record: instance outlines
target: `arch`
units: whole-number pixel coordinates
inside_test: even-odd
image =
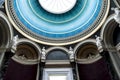
[[[66,59],[69,59],[69,53],[68,53],[68,49],[64,47],[52,47],[50,48],[46,51],[46,57],[48,59],[51,57],[53,58],[53,60],[64,60],[64,59],[66,60]],[[52,55],[55,54],[56,56]],[[57,58],[58,57],[58,59]],[[56,54],[55,54],[56,53]],[[59,54],[58,53],[59,53]],[[60,55],[59,55],[60,54]],[[49,57],[50,56],[50,57]]]
[[[80,80],[95,80],[93,79],[98,80],[111,80],[111,77],[110,77],[108,69],[106,64],[104,58],[101,57],[103,56],[100,56],[98,49],[96,45],[96,40],[94,39],[88,39],[84,41],[79,43],[75,48],[76,53],[75,55],[77,63],[76,69],[78,77]],[[91,73],[88,73],[89,72]]]
[[[115,30],[115,28],[116,28],[118,24],[114,19],[113,16],[114,18],[114,14],[110,16],[109,16],[107,20],[103,26],[102,30],[101,31],[101,37],[104,42],[106,48],[111,51],[115,51],[115,48],[113,40],[113,34]],[[111,38],[111,36],[112,36],[112,37]]]
[[[7,48],[9,48],[10,43],[13,37],[13,30],[11,25],[9,21],[8,20],[7,16],[1,11],[0,12],[0,53],[5,52]]]
[[[40,69],[41,65],[39,68],[40,56],[41,50],[37,44],[27,39],[19,39],[17,42],[17,51],[16,49],[15,54],[12,58],[12,59],[9,60],[9,62],[5,77],[4,76],[4,80],[11,80],[9,79],[18,80],[26,80],[24,79],[33,80],[38,80],[39,75],[39,71],[42,69]]]
[[[68,49],[64,47],[51,47],[46,50],[46,55],[50,52],[54,50],[60,50],[65,51],[68,55]]]
[[[115,30],[118,26],[117,27],[118,23],[116,22],[115,21],[113,17],[114,17],[114,14],[113,14],[109,16],[107,20],[103,26],[102,30],[101,31],[101,37],[103,40],[107,49],[108,49],[111,61],[112,64],[115,71],[116,76],[119,78],[120,78],[120,72],[119,65],[120,67],[119,63],[120,57],[119,58],[119,53],[116,49],[117,47],[119,51],[119,43],[116,47],[114,44],[113,37]],[[111,36],[108,36],[109,35]]]
[[[75,49],[74,53],[75,51],[75,58],[78,63],[81,63],[86,64],[94,62],[100,59],[101,58],[102,58],[100,55],[96,45],[96,40],[94,39],[88,39],[84,41],[79,43],[75,48],[74,51]]]
[[[15,53],[15,56],[12,57],[14,60],[24,64],[35,64],[39,62],[40,60],[41,52],[41,48],[35,43],[27,39],[22,38],[24,39],[19,39],[17,43],[17,49]]]

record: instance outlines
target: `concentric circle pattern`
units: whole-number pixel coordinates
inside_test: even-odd
[[[37,42],[50,45],[65,45],[74,43],[82,40],[88,37],[97,31],[100,27],[106,18],[108,13],[110,1],[108,0],[76,0],[76,2],[72,1],[74,5],[68,9],[58,12],[58,13],[53,11],[53,12],[46,10],[41,3],[40,0],[6,0],[6,7],[7,13],[11,21],[16,29],[21,33],[30,39],[31,39]],[[68,1],[70,0],[65,0]],[[62,1],[64,0],[60,0]]]

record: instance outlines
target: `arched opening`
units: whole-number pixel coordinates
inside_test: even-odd
[[[17,52],[16,50],[15,55],[24,59],[28,59],[31,60],[38,59],[39,56],[37,51],[32,45],[25,43],[26,44],[21,44],[17,46]]]
[[[76,55],[77,59],[89,59],[91,56],[91,58],[98,54],[100,52],[97,50],[97,46],[94,44],[90,43],[86,43],[82,45],[78,48],[77,57]]]
[[[120,31],[119,33],[120,29],[118,24],[114,19],[114,14],[109,17],[108,18],[103,26],[103,27],[101,31],[101,37],[103,40],[105,44],[107,50],[108,50],[111,62],[109,63],[111,64],[113,69],[114,69],[114,74],[117,75],[112,77],[117,78],[119,78],[120,80],[120,68],[119,70],[120,63],[119,62],[120,58],[119,54],[120,56],[119,52],[120,48],[120,43],[119,45],[120,42],[119,37],[120,39],[119,35],[120,37]]]
[[[69,56],[68,52],[67,52],[61,48],[62,49],[58,48],[54,48],[52,49],[53,48],[49,49],[49,50],[46,55],[46,59],[45,66],[47,67],[51,67],[55,68],[56,67],[61,67],[59,66],[64,67],[68,67],[69,66],[70,67],[71,66],[69,58]]]
[[[20,39],[19,41],[18,39],[17,48],[17,49],[14,56],[11,58],[9,63],[8,66],[5,77],[4,76],[4,80],[36,80],[38,79],[39,71],[40,70],[39,67],[40,57],[41,51],[38,45],[33,42],[26,39]]]
[[[0,18],[0,47],[4,47],[7,46],[11,39],[10,35],[11,36],[10,30],[8,26],[8,25],[4,19]]]
[[[70,62],[68,51],[68,50],[62,47],[52,47],[48,49],[46,54],[46,58],[45,65],[43,69],[43,76],[42,80],[53,80],[54,77],[54,79],[63,80],[73,80],[73,75],[72,66]]]
[[[76,51],[77,68],[77,72],[79,73],[77,73],[80,80],[95,80],[93,79],[98,80],[111,80],[111,79],[107,65],[104,59],[100,54],[96,45],[96,41],[94,40],[88,39],[90,40],[86,40],[82,42],[79,44],[78,43],[78,47]]]
[[[49,60],[69,60],[69,56],[66,52],[62,50],[56,49],[57,50],[50,51],[48,54],[46,59]]]
[[[110,16],[104,25],[101,32],[101,37],[103,40],[107,49],[112,51],[113,50],[114,52],[115,48],[116,43],[117,45],[116,40],[117,40],[119,39],[116,37],[120,35],[118,33],[116,36],[116,33],[118,32],[119,29],[117,28],[118,27],[118,23],[113,19],[113,15],[111,16]],[[118,30],[117,30],[115,29],[118,29]],[[115,32],[116,31],[117,31],[117,32]],[[119,41],[117,41],[117,42],[118,42]]]
[[[115,28],[115,29],[113,33],[113,43],[115,47],[120,41],[120,29],[119,25],[114,26]]]
[[[2,12],[0,10],[0,79],[4,77],[2,76],[5,75],[1,73],[4,73],[5,69],[4,68],[4,72],[3,69],[4,65],[3,67],[5,59],[4,56],[5,58],[5,53],[8,48],[9,48],[10,42],[11,41],[13,37],[13,33],[12,26],[11,26],[9,21],[8,20],[7,16]]]
[[[0,14],[0,50],[2,54],[2,51],[6,50],[9,46],[11,39],[12,41],[13,33],[12,28],[7,18],[4,13],[0,12],[1,16]]]

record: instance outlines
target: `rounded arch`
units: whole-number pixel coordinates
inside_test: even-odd
[[[13,59],[21,63],[26,64],[30,64],[28,63],[32,64],[36,64],[37,61],[37,64],[40,60],[41,54],[41,48],[35,43],[27,39],[19,39],[17,42],[17,49],[15,53],[15,57],[14,55]]]
[[[0,48],[1,52],[5,51],[9,46],[11,41],[13,37],[13,30],[11,25],[9,21],[8,20],[7,16],[1,11],[0,12]]]
[[[50,53],[48,52],[58,49],[66,52],[67,53],[68,53],[68,49],[64,47],[51,47],[47,49],[46,53]]]
[[[69,56],[68,49],[64,47],[52,47],[48,49],[47,48],[46,54],[46,58],[50,59],[49,58],[48,56],[52,57],[54,61],[55,60],[59,60],[65,59],[69,59]],[[53,54],[54,54],[54,55],[53,56]],[[58,56],[58,59],[57,58]]]
[[[115,49],[115,47],[113,39],[113,35],[116,28],[117,26],[118,28],[118,24],[114,19],[114,14],[110,16],[109,16],[104,25],[103,26],[102,30],[101,31],[101,37],[104,42],[105,46],[108,50],[114,51]]]
[[[74,53],[75,51],[75,58],[78,63],[85,63],[83,64],[87,63],[85,64],[90,63],[91,63],[96,61],[100,59],[101,57],[99,53],[98,49],[96,45],[96,40],[94,39],[86,39],[88,40],[84,40],[84,41],[79,43],[75,48],[74,51],[75,49]]]
[[[119,51],[118,53],[119,49],[119,44],[116,46],[114,42],[114,37],[115,35],[113,34],[117,32],[115,32],[117,28],[118,29],[119,29],[119,25],[118,24],[114,19],[114,14],[113,14],[109,16],[107,20],[103,26],[103,27],[101,31],[101,38],[102,38],[107,49],[108,49],[111,61],[111,63],[113,66],[113,68],[115,71],[116,76],[120,77],[120,73],[119,75],[120,71],[119,65],[120,67],[119,62],[120,58],[119,53]],[[118,47],[118,52],[117,50],[116,47],[117,49]],[[117,34],[119,34],[118,32]]]

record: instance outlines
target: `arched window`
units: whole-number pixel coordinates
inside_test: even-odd
[[[105,62],[104,57],[103,59],[101,55],[100,55],[98,50],[96,44],[95,40],[87,39],[89,40],[86,40],[81,43],[80,44],[78,48],[76,53],[77,67],[78,77],[79,75],[80,80],[111,80],[111,75],[110,77],[109,71]]]
[[[45,65],[43,72],[43,76],[42,80],[73,80],[73,75],[72,68],[70,63],[69,56],[68,52],[67,52],[64,50],[56,48],[57,49],[54,49],[48,52],[46,56],[46,60]]]
[[[57,49],[59,50],[54,50],[49,52],[46,59],[49,60],[69,60],[69,55],[64,51]]]

